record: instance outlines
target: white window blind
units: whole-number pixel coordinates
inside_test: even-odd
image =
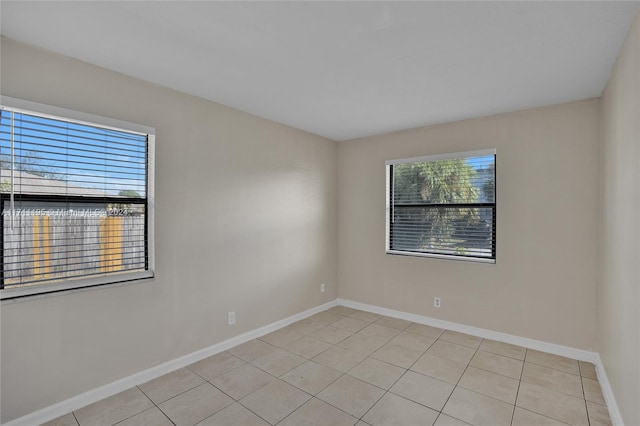
[[[88,280],[88,284],[115,282],[131,279],[133,273],[149,271],[149,147],[151,135],[6,107],[2,107],[0,114],[0,199],[2,206],[0,288],[5,290],[19,288],[37,288],[43,291],[66,289],[67,284],[98,277],[103,280]]]
[[[482,151],[387,161],[387,253],[494,262],[496,255],[496,183],[495,150]]]

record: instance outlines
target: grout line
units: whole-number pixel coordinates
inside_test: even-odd
[[[394,338],[403,331],[398,331],[400,332],[390,339],[386,339],[386,342],[379,348],[373,351],[371,354],[368,355],[356,354],[364,357],[359,362],[345,372],[342,372],[342,375],[332,382],[333,383],[338,380],[342,377],[346,375],[353,379],[358,380],[368,385],[373,386],[383,391],[383,393],[365,412],[362,416],[358,417],[354,416],[353,414],[347,413],[358,420],[367,423],[363,419],[366,414],[390,391],[350,375],[348,372],[354,369],[362,363],[371,357],[371,355],[381,348],[387,344]],[[337,346],[340,343],[359,333],[362,330],[369,326],[367,326],[355,332],[352,332],[351,336],[348,337],[333,345],[333,347],[337,347],[346,351],[350,352],[355,353],[344,348]],[[405,373],[396,380],[393,385],[390,386],[389,389],[409,370],[405,368]],[[375,324],[380,318],[368,324],[370,325]],[[332,406],[334,406],[323,400],[322,401]],[[337,407],[333,407],[343,411],[345,411]],[[323,390],[332,385],[326,386]],[[383,362],[385,361],[378,360],[377,361]],[[363,336],[366,337],[372,337],[370,336]],[[381,337],[380,340],[384,340]]]
[[[506,355],[499,353],[494,352],[484,349],[479,348],[480,351],[494,355],[503,357],[518,361],[525,363],[525,358],[521,359]],[[526,350],[528,348],[522,347],[520,348],[522,348]]]
[[[279,377],[274,375],[269,372],[262,369],[248,361],[245,365],[249,364],[255,368],[271,376],[273,379],[248,393],[250,394],[245,395],[238,399],[237,399],[223,391],[223,390],[216,387],[213,383],[209,383],[231,398],[235,403],[237,403],[258,417],[263,420],[268,424],[272,424],[268,420],[264,418],[250,408],[244,405],[241,400],[255,392],[263,388],[268,385],[274,380],[279,380],[288,385],[294,387],[304,393],[312,397],[306,401],[299,407],[298,407],[278,422],[280,422],[304,405],[310,400],[313,399],[314,396],[303,390],[287,382]],[[303,364],[299,364],[299,365],[282,374],[284,375]],[[235,369],[228,372],[215,377],[210,380],[213,380],[221,376],[235,370]],[[264,342],[278,349],[285,350],[281,348],[266,342]],[[216,411],[212,416],[218,413]],[[262,356],[269,355],[266,354]],[[255,359],[262,358],[259,357]]]
[[[262,357],[259,357],[247,363],[265,373],[271,376],[273,379],[282,381],[282,382],[299,390],[312,397],[306,401],[278,422],[279,423],[285,419],[290,416],[310,401],[315,398],[322,402],[327,404],[355,418],[356,417],[352,415],[339,408],[334,406],[323,400],[317,398],[317,394],[315,395],[311,394],[303,389],[302,389],[297,386],[286,381],[282,377],[287,374],[291,371],[309,361],[314,363],[341,373],[342,374],[318,392],[318,394],[328,387],[336,381],[341,377],[346,374],[341,371],[332,368],[316,362],[312,359],[308,359],[303,357],[305,361],[282,374],[280,377],[276,376],[268,372],[253,364],[252,362]],[[252,410],[248,407],[242,404],[241,400],[252,393],[257,391],[270,383],[266,383],[258,388],[253,390],[248,394],[237,400],[230,395],[227,396],[231,397],[236,402],[269,424],[271,423]],[[280,350],[287,351],[282,347],[277,346],[268,342],[262,342]],[[322,342],[330,345],[331,347],[313,357],[320,355],[335,346],[327,342]],[[303,338],[305,336],[311,336],[307,334],[303,334]],[[262,356],[270,355],[266,354]],[[292,341],[288,344],[293,343]],[[222,375],[227,374],[226,372]],[[223,376],[221,375],[216,377]],[[214,387],[213,383],[211,383]]]
[[[379,388],[382,389],[384,392],[380,398],[367,410],[365,412],[361,417],[359,420],[365,421],[363,420],[362,420],[368,413],[383,397],[389,393],[390,393],[391,388],[406,375],[409,370],[408,368],[406,369],[403,368],[403,367],[399,367],[404,369],[405,371],[401,376],[396,379],[392,385],[387,389]],[[371,357],[369,356],[362,361],[363,362],[367,359]],[[386,364],[393,365],[397,367],[395,364],[388,363]],[[387,362],[381,360],[377,360],[377,361],[384,362],[386,363]],[[377,387],[376,385],[371,384],[372,386],[376,386]],[[365,382],[366,383],[370,384],[371,383]]]
[[[545,389],[571,397],[578,399],[581,397],[571,393],[565,392],[567,391],[554,389],[545,385],[538,384],[527,382],[525,383],[541,387]],[[548,368],[561,373],[568,374],[574,377],[577,376],[572,374],[564,371],[555,369],[537,364],[529,363],[529,364],[545,368]],[[586,398],[584,393],[582,377],[578,376],[576,377],[580,377],[580,386],[582,390],[582,398],[586,400]],[[526,365],[528,363],[524,363],[523,370]]]
[[[158,409],[162,414],[164,416],[175,426],[175,422],[159,407],[159,404],[157,404],[141,389],[140,385],[137,385],[136,388],[146,396],[154,405],[154,407]],[[191,388],[184,392],[186,392],[190,390],[200,385],[198,385]],[[172,373],[167,373],[170,374]]]
[[[244,408],[255,415],[266,423],[270,425],[271,425],[271,422],[268,421],[257,413],[255,412],[238,400],[237,403]]]
[[[515,380],[520,380],[516,378],[515,377],[506,375],[495,371],[489,370],[485,368],[476,365],[470,366],[472,367],[481,370],[491,373],[496,374],[503,377],[509,378]],[[521,370],[520,377],[522,376],[522,368]],[[485,351],[478,350],[478,352],[483,352]]]
[[[590,424],[590,419],[588,406],[586,398],[586,393],[584,389],[584,378],[581,376],[580,375],[581,380],[581,384],[583,395],[585,407],[586,417],[587,415],[587,422],[589,426]]]
[[[451,393],[443,405],[443,406],[440,412],[442,413],[448,402],[458,386],[462,378],[466,372],[471,362],[475,356],[478,351],[480,346],[484,340],[483,338],[480,342],[480,343],[476,349],[475,349],[474,353],[467,364],[464,370],[460,376]]]
[[[523,375],[525,362],[523,360],[519,379],[518,384],[518,388],[516,393],[516,397],[514,402],[514,406],[510,423],[510,425],[513,425],[513,421],[515,416],[515,411],[517,406],[517,402],[519,394],[519,390],[522,382],[522,377]],[[529,350],[525,348],[525,360],[526,358],[526,351]]]
[[[113,424],[113,426],[117,426],[117,425],[134,417],[145,412],[154,408],[158,408],[154,403],[154,406],[147,408],[141,411],[131,415],[121,420],[120,420]]]
[[[158,404],[155,403],[140,387],[140,385],[136,386],[135,386],[138,390],[144,394],[147,399],[149,399],[149,401],[151,401],[154,406],[158,407]]]
[[[156,406],[162,415],[167,418],[172,425],[176,426],[176,423],[170,418],[169,417],[163,410]]]
[[[362,414],[363,415],[358,418],[359,421],[362,421],[366,423],[363,419],[368,413],[370,411],[371,411],[382,398],[389,393],[390,393],[389,390],[384,390],[383,394]],[[361,379],[354,378],[354,379],[359,380]],[[368,383],[361,380],[364,383]],[[371,385],[374,386],[376,385]]]
[[[582,377],[579,375],[581,374],[577,374],[569,372],[565,370],[560,369],[546,365],[530,361],[523,361],[526,363],[532,364],[537,366],[551,369],[555,371],[557,371],[574,376]],[[577,362],[579,361],[577,360],[572,360]],[[530,349],[526,348],[528,352],[528,350]]]
[[[391,393],[391,389],[410,371],[416,374],[421,374],[410,369],[418,362],[418,361],[435,343],[439,338],[440,337],[436,338],[435,338],[433,342],[427,346],[427,347],[416,359],[409,367],[405,369],[405,371],[385,392],[370,408],[366,411],[360,419],[361,420],[374,407],[386,394]],[[435,419],[434,424],[441,412],[425,405],[414,401],[396,394],[392,393],[393,395],[398,396],[412,402],[430,409],[437,412],[438,414]],[[444,331],[440,334],[441,337],[444,332]],[[438,380],[439,379],[433,378],[434,380]],[[389,343],[390,339],[386,344],[385,345]],[[403,368],[404,370],[403,366],[398,368]],[[414,334],[418,335],[419,334],[413,333]],[[377,360],[383,362],[385,361]],[[392,365],[396,366],[394,365],[396,364],[391,364]],[[393,337],[397,337],[397,335]],[[431,376],[427,376],[425,377],[429,377]],[[444,404],[443,407],[444,409]]]

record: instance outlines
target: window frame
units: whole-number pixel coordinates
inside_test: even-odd
[[[154,216],[155,194],[155,129],[151,127],[77,111],[5,96],[0,96],[0,105],[15,112],[31,114],[57,119],[79,124],[97,126],[114,130],[142,134],[147,136],[147,171],[146,206],[145,217],[146,221],[147,257],[147,267],[146,271],[126,272],[115,272],[105,275],[65,280],[58,282],[22,287],[0,289],[0,299],[3,303],[10,300],[70,291],[108,285],[120,285],[154,278],[155,272]],[[4,254],[4,242],[3,229],[0,229],[0,263]],[[42,200],[55,197],[45,195],[41,196],[32,196],[24,195],[26,199],[36,198]],[[90,202],[92,197],[81,198],[72,196],[67,198]],[[0,204],[4,206],[6,196],[4,193]]]
[[[385,254],[390,255],[396,255],[461,261],[477,263],[496,264],[497,230],[497,161],[496,148],[480,150],[406,158],[385,161],[386,176],[385,199],[386,206],[385,213]],[[494,203],[476,203],[480,207],[487,207],[486,204],[489,204],[493,206],[492,232],[494,237],[492,247],[492,258],[486,258],[460,255],[419,252],[404,250],[391,249],[391,222],[393,211],[393,165],[426,162],[453,159],[462,159],[472,157],[490,156],[488,155],[494,155],[494,183],[496,186],[494,189]],[[441,205],[445,208],[452,208],[445,205]],[[458,204],[452,204],[453,207],[458,206]]]

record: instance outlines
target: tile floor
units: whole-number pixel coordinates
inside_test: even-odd
[[[148,425],[152,426],[175,425],[270,425],[424,425],[451,426],[466,425],[609,425],[610,420],[593,365],[537,351],[343,307],[334,307],[292,325],[63,416],[47,425]]]

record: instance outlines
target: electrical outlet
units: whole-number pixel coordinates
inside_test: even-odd
[[[440,308],[441,304],[441,302],[440,297],[434,297],[434,307],[439,308]]]
[[[228,312],[228,325],[232,325],[236,323],[236,320],[235,311],[231,311],[233,312]]]
[[[323,292],[325,292],[325,285],[323,282],[320,287],[320,291]]]

